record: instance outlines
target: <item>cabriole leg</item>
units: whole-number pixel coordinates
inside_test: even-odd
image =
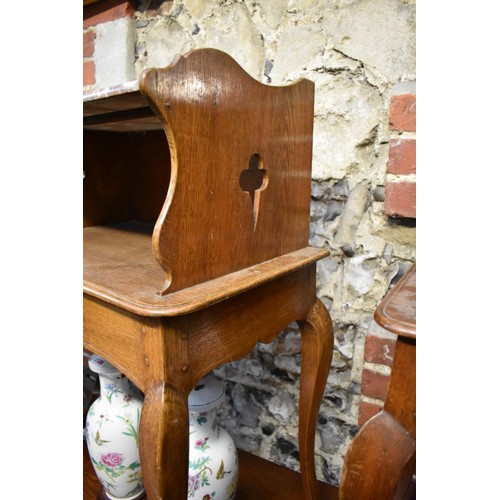
[[[146,390],[140,426],[140,454],[146,492],[148,500],[185,500],[187,496],[188,478],[189,428],[187,395],[164,383],[160,383]]]
[[[304,499],[309,500],[315,500],[319,498],[319,493],[315,470],[314,444],[317,418],[331,363],[333,347],[333,331],[331,319],[327,310],[321,300],[317,299],[311,308],[305,321],[299,321],[302,340],[301,378],[300,387],[299,416],[299,443],[301,471]]]

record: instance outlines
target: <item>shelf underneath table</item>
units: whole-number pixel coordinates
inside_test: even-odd
[[[240,473],[236,500],[302,500],[300,474],[246,452],[239,450]],[[88,454],[86,443],[84,441],[83,446],[83,500],[97,500],[101,487],[92,467]],[[320,500],[338,500],[338,489],[319,481]]]

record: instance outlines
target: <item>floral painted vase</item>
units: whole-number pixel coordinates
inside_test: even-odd
[[[112,500],[123,499],[131,500],[140,498],[144,493],[142,474],[139,458],[138,437],[138,430],[143,401],[142,395],[136,390],[131,390],[129,381],[124,375],[108,362],[97,355],[92,355],[89,360],[89,368],[99,376],[100,386],[100,396],[92,405],[87,413],[86,426],[86,439],[90,458],[97,476],[104,489],[104,495]]]
[[[197,500],[231,500],[235,498],[239,471],[237,451],[232,438],[224,429],[218,426],[216,419],[216,409],[224,401],[224,386],[211,372],[200,381],[191,392],[189,396],[189,458],[188,497]]]

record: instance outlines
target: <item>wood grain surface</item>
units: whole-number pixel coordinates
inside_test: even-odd
[[[322,490],[316,480],[314,455],[316,421],[334,347],[330,314],[316,296],[316,261],[328,255],[328,250],[308,246],[314,84],[305,80],[286,87],[270,87],[253,80],[230,56],[214,49],[199,49],[179,58],[167,68],[146,70],[139,81],[140,97],[135,84],[101,91],[86,99],[84,179],[83,282],[84,347],[103,356],[143,390],[145,398],[139,432],[139,448],[145,486],[149,499],[186,500],[188,480],[188,395],[200,378],[215,367],[248,355],[258,342],[270,342],[290,323],[298,320],[302,341],[301,388],[299,406],[300,486],[295,493],[305,500],[318,500]],[[151,120],[144,101],[152,107],[164,131],[137,132],[142,119]]]
[[[376,321],[383,327],[398,334],[387,395],[383,411],[374,416],[364,424],[351,443],[344,459],[339,495],[340,500],[355,500],[369,498],[384,500],[398,500],[415,497],[415,486],[412,480],[416,465],[416,287],[416,263],[414,263],[391,291],[386,295],[377,308],[374,315]]]
[[[164,125],[170,146],[172,173],[168,194],[153,234],[154,255],[166,273],[165,291],[175,291],[228,274],[308,246],[314,88],[313,82],[305,80],[283,87],[273,87],[254,80],[229,55],[214,49],[193,50],[163,69],[148,69],[142,75],[138,84]],[[267,181],[253,197],[240,186],[240,176],[251,167],[253,155],[259,155],[259,168],[266,170]]]

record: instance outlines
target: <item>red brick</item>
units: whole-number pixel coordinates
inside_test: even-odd
[[[367,369],[363,369],[362,380],[361,393],[366,396],[384,401],[387,393],[390,376],[378,373],[374,371]]]
[[[416,173],[416,141],[411,139],[406,139],[404,140],[391,140],[389,146],[389,157],[387,165],[387,172],[393,174],[411,174]]]
[[[416,94],[404,94],[392,97],[391,102],[389,122],[389,126],[391,130],[406,131],[416,131]]]
[[[364,359],[369,362],[383,365],[392,366],[394,355],[394,351],[396,343],[396,339],[381,338],[375,335],[369,335],[366,337],[365,346]]]
[[[92,57],[94,53],[95,39],[95,31],[88,31],[83,34],[83,57],[85,58]]]
[[[383,409],[382,405],[378,405],[365,401],[361,401],[359,406],[358,425],[362,426],[365,422],[378,413]]]
[[[134,3],[136,2],[119,0],[101,0],[83,7],[83,26],[84,28],[126,17],[132,17],[135,13]]]
[[[83,63],[83,84],[84,86],[89,85],[93,85],[95,82],[95,65],[93,61],[87,61]]]
[[[387,182],[385,189],[385,213],[390,216],[401,217],[416,218],[416,182]]]

